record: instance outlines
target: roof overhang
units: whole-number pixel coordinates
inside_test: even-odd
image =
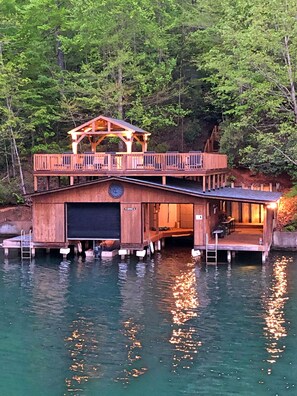
[[[152,134],[144,130],[125,121],[103,116],[99,116],[73,129],[68,132],[73,138],[84,135],[106,135],[110,136],[125,135],[130,136],[134,135],[139,136],[144,136],[148,137]]]
[[[51,190],[47,191],[37,192],[28,195],[33,198],[39,196],[58,193],[58,192],[68,190],[84,188],[95,184],[99,184],[112,181],[116,181],[129,184],[161,190],[173,192],[184,195],[200,198],[205,198],[217,200],[235,201],[248,203],[267,204],[278,201],[282,194],[279,192],[274,192],[254,190],[239,188],[233,188],[227,187],[210,191],[203,192],[202,187],[196,183],[191,181],[182,181],[179,179],[170,178],[170,184],[165,185],[160,182],[124,177],[106,177],[91,182],[78,184]]]

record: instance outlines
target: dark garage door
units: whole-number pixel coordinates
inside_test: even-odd
[[[67,239],[120,239],[120,205],[117,203],[67,203]]]

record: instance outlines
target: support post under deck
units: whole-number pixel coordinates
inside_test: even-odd
[[[34,176],[34,191],[36,192],[38,188],[38,177],[36,176]]]

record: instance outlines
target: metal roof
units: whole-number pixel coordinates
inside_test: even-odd
[[[217,189],[210,191],[203,192],[202,187],[198,182],[177,178],[167,177],[167,184],[163,185],[162,182],[162,178],[157,177],[147,178],[113,177],[106,177],[101,179],[85,183],[77,184],[52,190],[37,192],[27,195],[34,196],[53,193],[61,191],[80,188],[95,184],[113,180],[150,187],[157,188],[161,190],[165,190],[202,198],[221,199],[233,201],[256,203],[264,203],[275,202],[279,200],[282,194],[278,192],[263,191],[228,187]]]
[[[236,201],[240,201],[260,203],[275,202],[279,200],[282,194],[279,192],[275,192],[255,190],[241,188],[237,187],[233,188],[229,187],[222,188],[204,192],[203,191],[201,184],[195,181],[168,177],[166,181],[166,185],[163,185],[161,179],[157,181],[147,180],[148,181],[141,180],[141,184],[146,184],[157,187],[162,188],[169,189],[173,191],[184,193],[189,195],[193,195],[201,197],[206,197],[216,199],[222,199]],[[132,180],[131,178],[128,179]]]
[[[111,123],[117,125],[117,126],[126,130],[130,130],[134,132],[143,134],[150,135],[150,133],[144,130],[125,121],[113,118],[107,117],[101,115],[84,123],[68,131],[68,134],[75,132],[83,131],[84,128],[89,127],[94,123],[99,120],[103,120]]]
[[[144,130],[125,121],[117,119],[106,117],[104,118],[107,119],[112,123],[116,123],[114,124],[121,126],[126,129],[130,129],[136,132],[143,133],[149,133]]]

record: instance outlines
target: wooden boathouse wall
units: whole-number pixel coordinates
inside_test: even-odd
[[[208,243],[213,244],[213,233],[220,221],[220,214],[222,210],[234,218],[237,228],[244,227],[255,227],[253,242],[248,242],[242,236],[236,241],[229,244],[220,239],[220,250],[250,250],[268,252],[271,244],[274,225],[274,209],[269,209],[269,205],[261,203],[235,201],[230,198],[223,198],[192,195],[189,191],[171,191],[169,186],[158,184],[145,184],[141,181],[117,179],[112,178],[91,182],[85,185],[79,184],[62,189],[37,193],[32,196],[33,208],[33,243],[48,247],[62,247],[74,244],[76,239],[98,240],[105,239],[117,239],[123,249],[135,250],[142,249],[153,241],[163,238],[162,233],[158,228],[165,225],[173,228],[167,236],[181,234],[185,231],[193,234],[193,248],[205,250],[207,242],[206,235],[208,236]],[[118,209],[118,237],[99,237],[95,226],[92,237],[72,237],[67,234],[67,228],[71,230],[67,216],[70,205],[80,205],[82,211],[76,211],[77,219],[83,218],[82,212],[84,207],[89,205],[96,211],[99,206],[103,212],[109,204]],[[175,213],[184,211],[184,217],[182,222],[178,221],[178,215],[173,223],[166,220],[166,211],[171,209]],[[122,195],[118,198],[113,197],[110,191],[111,184],[121,185],[123,189]],[[103,227],[112,225],[105,218]],[[85,222],[87,228],[92,230],[92,226]],[[97,221],[97,216],[93,215],[92,220]],[[250,239],[251,230],[246,238]]]
[[[33,220],[34,242],[39,242],[51,244],[61,244],[65,243],[65,206],[64,202],[48,202],[47,198],[43,202],[39,202],[38,198],[35,203],[33,200]]]
[[[143,224],[142,207],[141,203],[131,202],[121,203],[121,246],[129,246],[133,244],[137,246],[141,246],[143,242]],[[128,210],[131,208],[132,210]]]
[[[66,203],[119,203],[121,216],[121,245],[127,247],[139,247],[148,242],[150,230],[149,215],[149,205],[156,204],[189,204],[193,205],[193,219],[195,244],[200,245],[204,243],[204,238],[205,232],[209,231],[217,220],[217,215],[210,214],[207,218],[207,199],[194,197],[180,193],[157,189],[150,187],[120,182],[124,187],[124,193],[120,198],[116,199],[111,197],[109,193],[109,188],[112,181],[107,181],[84,186],[80,185],[64,190],[47,192],[33,197],[33,227],[34,243],[63,244],[67,243],[66,228]]]
[[[205,200],[200,203],[198,202],[194,204],[194,246],[199,245],[204,245],[205,243],[205,234],[209,228],[207,220],[207,216],[206,209],[207,205]]]

